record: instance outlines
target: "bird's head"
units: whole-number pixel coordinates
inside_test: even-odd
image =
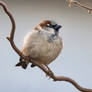
[[[47,32],[52,33],[58,34],[59,30],[62,26],[57,24],[55,21],[51,20],[45,20],[43,21],[38,25],[35,27],[35,30],[39,30]]]

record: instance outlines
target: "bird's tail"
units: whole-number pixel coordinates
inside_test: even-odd
[[[14,66],[17,66],[15,67],[20,66],[24,69],[26,69],[28,65],[28,62],[23,59],[20,57],[19,62]]]

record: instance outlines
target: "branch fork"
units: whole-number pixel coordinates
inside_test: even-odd
[[[75,5],[83,8],[89,11],[88,12],[90,15],[92,11],[92,8],[90,8],[82,4],[76,0],[65,0],[69,3],[69,7],[70,7],[74,4]]]

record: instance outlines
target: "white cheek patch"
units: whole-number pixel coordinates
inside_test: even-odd
[[[40,26],[40,30],[44,32],[50,33],[54,34],[55,32],[53,28],[45,27],[42,29]]]
[[[53,28],[50,28],[48,29],[50,33],[54,34],[55,32]]]
[[[53,28],[46,27],[44,31],[48,31],[46,32],[54,34],[55,32]]]

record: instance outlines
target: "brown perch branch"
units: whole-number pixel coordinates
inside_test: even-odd
[[[88,10],[88,13],[91,14],[92,8],[90,8],[82,4],[76,0],[67,0],[68,3],[69,1],[69,6],[70,8],[72,4],[76,5]]]
[[[89,89],[81,87],[79,84],[70,78],[63,76],[56,76],[53,74],[48,73],[48,70],[46,68],[34,61],[30,58],[24,56],[21,52],[16,46],[14,42],[14,35],[16,26],[15,21],[12,15],[7,8],[5,4],[1,1],[0,0],[0,4],[3,8],[5,12],[9,17],[11,21],[12,25],[11,34],[10,32],[10,37],[7,37],[7,38],[9,41],[12,47],[17,54],[23,58],[30,61],[32,63],[39,67],[40,69],[50,77],[55,81],[65,81],[70,83],[76,87],[76,88],[82,92],[92,92],[92,89]]]

